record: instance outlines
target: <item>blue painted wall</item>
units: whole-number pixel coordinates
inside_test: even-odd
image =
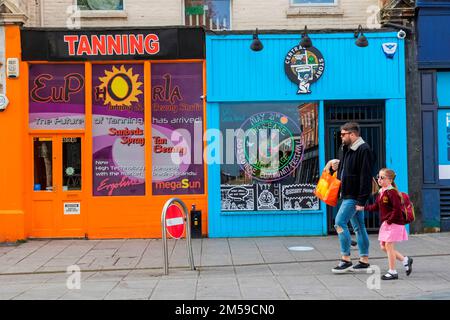
[[[257,52],[251,51],[249,47],[252,40],[252,35],[206,35],[208,100],[209,102],[228,101],[286,101],[336,99],[378,99],[405,98],[404,73],[404,41],[397,39],[396,33],[386,33],[366,34],[370,45],[365,48],[356,47],[353,33],[343,34],[338,34],[310,34],[314,46],[321,51],[325,61],[325,71],[323,76],[315,83],[311,85],[311,94],[299,97],[296,93],[296,84],[288,80],[284,72],[283,65],[284,59],[288,51],[299,43],[300,38],[299,34],[265,35],[258,35],[264,46],[263,51]],[[387,59],[384,54],[380,45],[385,42],[393,42],[398,43],[398,50],[393,59]]]
[[[280,34],[258,35],[265,48],[258,53],[250,50],[252,35],[206,35],[207,66],[207,129],[219,129],[219,110],[221,102],[293,101],[319,101],[319,161],[321,169],[325,164],[325,133],[324,100],[354,100],[381,99],[386,100],[386,163],[397,172],[399,188],[407,192],[407,169],[404,165],[407,161],[405,82],[404,41],[396,38],[396,32],[366,34],[370,45],[365,48],[356,47],[353,33],[310,34],[313,44],[323,54],[325,61],[325,71],[323,76],[310,87],[312,93],[308,95],[297,95],[297,85],[291,82],[284,73],[284,59],[288,51],[299,43],[300,34]],[[210,237],[224,237],[310,235],[325,235],[327,231],[326,207],[322,202],[320,211],[245,213],[220,213],[220,165],[208,162],[208,225]],[[394,42],[398,44],[398,49],[393,59],[387,59],[381,48],[384,42]]]
[[[419,66],[425,68],[429,67],[440,68],[450,68],[450,34],[449,30],[450,20],[450,5],[448,2],[446,7],[426,8],[420,8],[418,12],[417,24],[418,36],[418,60]]]

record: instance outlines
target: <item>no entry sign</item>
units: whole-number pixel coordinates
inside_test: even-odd
[[[184,230],[184,226],[185,222],[183,213],[180,207],[174,204],[173,204],[168,207],[166,214],[166,229],[167,231],[173,238],[178,239],[182,237]]]

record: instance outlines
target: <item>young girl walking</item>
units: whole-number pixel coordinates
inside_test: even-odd
[[[378,193],[375,203],[371,205],[361,206],[356,205],[356,210],[361,211],[379,211],[381,224],[378,239],[380,242],[381,249],[387,253],[389,264],[389,269],[387,273],[380,278],[383,280],[394,280],[399,278],[395,266],[396,259],[402,262],[407,276],[411,275],[413,259],[403,255],[395,249],[395,242],[408,240],[408,236],[406,231],[405,224],[401,207],[401,197],[394,181],[395,177],[395,172],[390,169],[384,168],[379,171],[377,178],[378,183],[381,188]]]

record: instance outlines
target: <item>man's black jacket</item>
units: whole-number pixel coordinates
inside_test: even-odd
[[[337,176],[341,181],[341,186],[340,195],[342,199],[352,199],[357,200],[357,204],[363,206],[365,205],[372,191],[372,170],[374,159],[372,151],[369,145],[364,142],[355,149],[345,145],[341,145],[340,159]]]

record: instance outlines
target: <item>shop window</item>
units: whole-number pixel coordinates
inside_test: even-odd
[[[230,15],[231,7],[231,0],[185,0],[185,25],[190,26],[204,26],[208,29],[213,30],[231,30],[231,25]]]
[[[137,196],[145,195],[145,158],[144,105],[144,66],[140,64],[97,64],[92,66],[93,86],[92,90],[93,144],[93,196]]]
[[[203,68],[202,63],[156,63],[151,66],[152,112],[152,191],[154,195],[204,194],[203,136],[203,101],[201,97],[203,93]]]
[[[34,165],[34,191],[53,191],[53,146],[51,138],[34,138],[33,141],[34,155],[33,159]]]
[[[77,0],[77,4],[79,9],[82,10],[123,10],[124,4],[124,0]]]
[[[29,128],[43,130],[81,130],[85,128],[85,87],[84,64],[31,64],[29,68]]]
[[[223,140],[221,166],[221,212],[296,211],[319,210],[319,200],[312,194],[319,179],[318,136],[318,103],[256,103],[254,104],[222,104],[220,108],[220,128]]]
[[[62,145],[63,155],[63,165],[62,169],[63,185],[63,191],[77,190],[81,190],[81,137],[66,137],[62,139],[63,147]]]
[[[337,5],[337,0],[291,0],[291,5],[295,5],[314,6],[318,6],[327,5],[325,6],[332,5]]]

